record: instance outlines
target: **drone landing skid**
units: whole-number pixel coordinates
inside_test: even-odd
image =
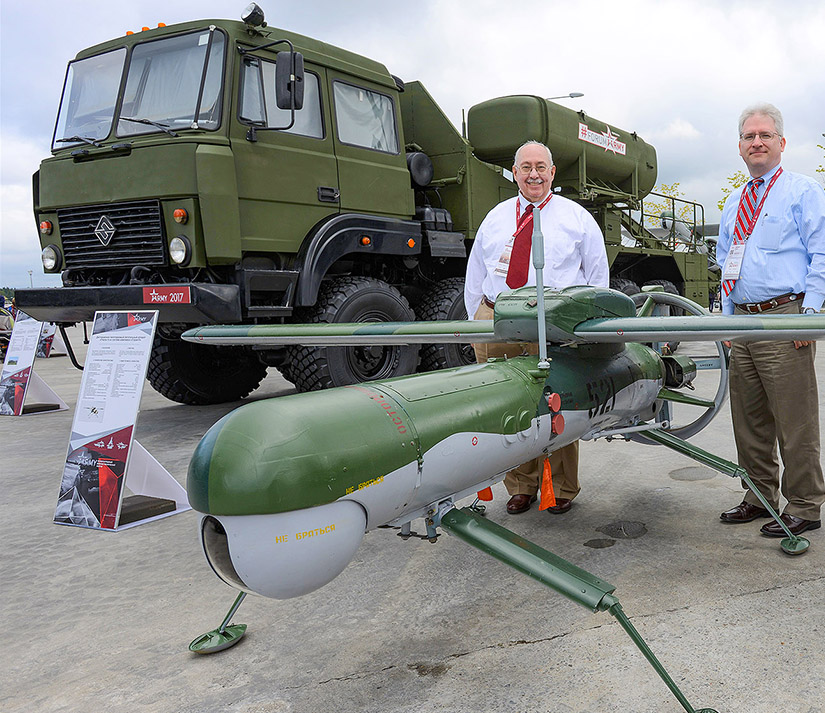
[[[230,625],[229,623],[246,596],[246,592],[240,592],[219,628],[201,635],[190,643],[189,650],[198,654],[209,654],[219,652],[237,644],[244,635],[247,628],[247,624],[236,624]]]
[[[615,587],[501,526],[487,520],[470,508],[457,509],[453,508],[441,514],[440,527],[474,547],[538,581],[575,602],[593,611],[606,611],[614,617],[658,674],[687,713],[718,713],[712,708],[694,709],[623,611],[618,599],[613,594]]]
[[[673,435],[658,429],[654,429],[645,432],[646,437],[660,444],[668,447],[730,477],[741,478],[787,536],[780,541],[780,547],[788,555],[801,555],[811,546],[808,539],[793,534],[771,505],[767,501],[750,478],[746,470],[732,462],[710,453]]]

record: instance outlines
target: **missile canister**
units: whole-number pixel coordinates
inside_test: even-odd
[[[527,140],[537,140],[547,145],[551,150],[557,170],[553,185],[584,199],[609,202],[630,197],[641,199],[653,189],[657,174],[656,150],[635,134],[537,96],[525,95],[512,95],[483,102],[470,108],[468,115],[468,136],[476,157],[510,170],[516,149]]]

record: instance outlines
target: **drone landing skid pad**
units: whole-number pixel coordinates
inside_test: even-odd
[[[215,653],[226,649],[238,643],[245,633],[247,628],[246,624],[229,625],[224,629],[215,629],[200,636],[191,642],[188,649],[194,653],[203,654]]]

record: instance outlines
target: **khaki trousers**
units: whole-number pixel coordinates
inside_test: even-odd
[[[573,500],[580,491],[578,477],[579,441],[567,445],[549,455],[554,495],[558,497]],[[526,462],[506,474],[504,484],[510,496],[522,494],[532,496],[537,494],[542,474],[544,457],[540,457]],[[473,345],[478,363],[486,363],[490,357],[503,357],[510,358],[525,355],[538,355],[538,345],[534,343],[485,343]],[[475,315],[476,319],[493,319],[494,310],[482,302]]]
[[[744,468],[767,501],[778,511],[780,487],[780,466],[777,457],[777,442],[784,469],[781,480],[781,492],[788,502],[784,512],[808,520],[820,520],[820,506],[825,500],[825,485],[820,459],[820,438],[818,393],[814,366],[815,344],[796,349],[792,341],[733,343],[731,351],[730,386],[732,420],[739,464]],[[770,314],[799,313],[801,303],[791,303],[769,310]],[[743,500],[753,505],[761,506],[757,498],[742,482],[747,491]],[[736,315],[748,313],[736,308]]]

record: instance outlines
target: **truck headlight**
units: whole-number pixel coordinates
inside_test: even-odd
[[[171,261],[177,265],[184,266],[189,262],[191,255],[191,246],[187,238],[183,236],[176,236],[169,242],[169,253]]]
[[[62,256],[58,247],[54,245],[48,245],[41,251],[41,258],[44,269],[47,272],[54,272],[59,270],[62,265]]]

